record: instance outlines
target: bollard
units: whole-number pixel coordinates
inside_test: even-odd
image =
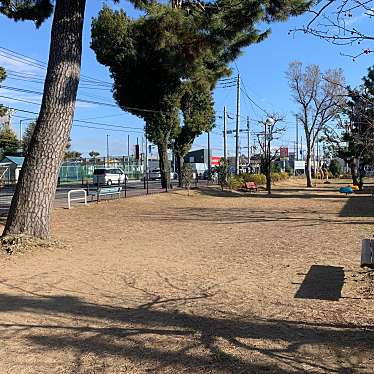
[[[125,174],[124,185],[125,199],[127,196],[127,174]]]

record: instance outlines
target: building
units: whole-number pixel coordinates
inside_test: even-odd
[[[24,157],[14,156],[5,156],[0,163],[0,182],[3,184],[9,184],[16,183],[18,180],[20,171],[22,167],[24,161]]]

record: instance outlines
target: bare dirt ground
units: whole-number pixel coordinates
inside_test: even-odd
[[[361,239],[373,235],[374,197],[362,195],[348,197],[338,194],[334,185],[321,185],[307,192],[295,181],[293,185],[278,187],[270,199],[262,192],[255,194],[222,193],[212,188],[192,192],[190,197],[181,192],[110,201],[70,210],[56,209],[53,223],[53,237],[68,244],[67,248],[37,250],[19,255],[0,258],[0,373],[309,373],[374,373],[374,300],[367,291],[366,272],[359,268]]]

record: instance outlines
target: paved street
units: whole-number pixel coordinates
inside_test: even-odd
[[[82,188],[87,189],[87,184],[83,188],[81,184],[65,184],[57,188],[55,199],[55,207],[68,207],[67,200],[68,191]],[[125,186],[122,185],[123,190],[121,193],[121,197],[131,197],[143,195],[147,194],[147,189],[144,188],[144,182],[139,180],[130,180],[126,186],[126,193],[125,190]],[[6,216],[10,206],[15,187],[13,186],[6,186],[0,189],[0,216]],[[154,193],[163,192],[160,181],[148,181],[148,193]],[[94,194],[96,191],[96,186],[91,183],[88,187],[88,191]],[[74,202],[73,205],[80,204],[80,202]],[[93,196],[93,201],[96,201],[96,196]],[[89,196],[88,200],[90,203],[91,199]],[[177,182],[173,180],[175,186]]]

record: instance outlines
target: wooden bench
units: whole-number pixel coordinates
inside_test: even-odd
[[[96,196],[97,198],[97,202],[101,201],[100,200],[100,197],[105,196],[109,196],[118,195],[118,197],[119,199],[121,195],[122,187],[120,186],[118,187],[99,187],[97,190],[90,193],[91,197]]]
[[[251,191],[249,192],[256,191],[257,191],[257,185],[253,182],[246,182],[245,185],[245,189]]]
[[[361,267],[367,267],[373,269],[374,269],[374,240],[372,239],[363,239],[362,243],[361,262]]]

